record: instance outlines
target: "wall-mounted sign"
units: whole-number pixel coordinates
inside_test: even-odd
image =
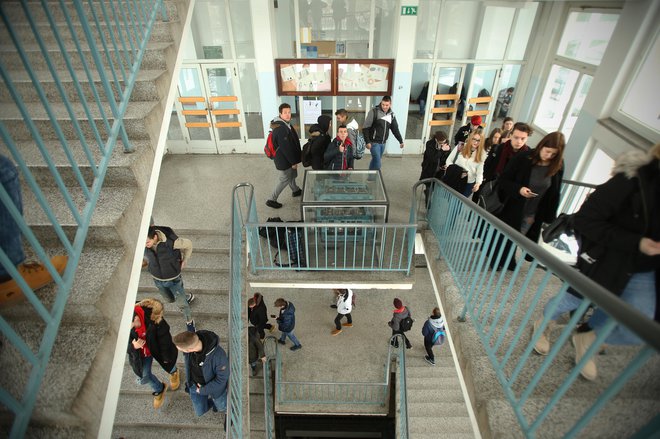
[[[417,12],[418,8],[417,6],[402,6],[401,9],[401,15],[404,16],[417,16]]]

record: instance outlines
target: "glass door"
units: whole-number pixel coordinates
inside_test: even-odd
[[[498,80],[502,66],[484,65],[475,65],[472,69],[470,77],[465,79],[469,84],[467,93],[466,110],[460,125],[465,125],[468,119],[477,115],[482,117],[482,125],[488,133],[489,127],[497,98],[496,92],[498,85]]]

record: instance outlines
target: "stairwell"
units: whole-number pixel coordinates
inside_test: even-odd
[[[126,154],[121,140],[115,147],[92,221],[45,377],[41,386],[26,437],[71,438],[96,437],[103,409],[121,314],[134,261],[133,252],[137,241],[154,160],[163,118],[170,110],[166,103],[189,3],[185,0],[165,1],[167,21],[159,14],[148,45],[124,120],[133,153]],[[45,43],[84,136],[91,145],[95,144],[90,122],[98,127],[102,137],[107,135],[83,68],[59,5],[53,2],[47,4],[52,12],[52,24],[38,2],[25,2]],[[21,97],[79,211],[84,206],[85,198],[58,137],[22,61],[9,41],[6,27],[3,23],[0,27],[0,58]],[[31,67],[51,104],[69,150],[79,165],[86,185],[91,186],[93,179],[92,169],[62,100],[19,2],[6,1],[1,4],[3,17],[15,28],[25,48]],[[0,86],[0,118],[17,144],[18,149],[41,188],[55,216],[70,239],[74,236],[77,226],[23,118],[8,91],[7,83]],[[50,222],[22,177],[24,218],[51,255],[64,253]],[[35,352],[41,339],[44,326],[30,305],[26,302],[0,311],[1,315]],[[21,396],[27,380],[28,364],[4,338],[2,344],[0,386],[16,397]],[[61,51],[68,52],[85,100],[89,102],[92,120],[88,121]],[[56,288],[49,285],[36,293],[48,309],[53,304]],[[0,429],[6,437],[14,417],[3,406],[0,410]],[[95,39],[100,38],[91,18],[89,4],[82,6],[91,22]],[[62,5],[73,17],[77,17],[73,3],[64,1]],[[61,32],[63,44],[60,48],[53,36],[53,26]],[[115,30],[102,23],[100,31],[108,38]],[[91,51],[83,49],[82,56],[93,66]],[[84,40],[83,31],[79,23],[73,23],[74,31]],[[6,144],[0,143],[0,153],[11,158]],[[96,164],[100,159],[98,148],[91,148]],[[99,74],[94,72],[92,79],[100,89]],[[28,258],[34,254],[26,243],[25,248]],[[116,4],[107,2],[105,8],[118,8]],[[106,114],[111,114],[108,104],[104,103]],[[110,56],[120,55],[109,49]]]

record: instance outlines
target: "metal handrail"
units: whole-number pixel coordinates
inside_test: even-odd
[[[76,229],[74,240],[69,240],[37,180],[30,170],[18,147],[17,142],[4,122],[0,121],[0,137],[16,163],[25,181],[48,218],[59,241],[70,259],[61,277],[51,262],[45,249],[5,190],[0,186],[0,200],[19,227],[23,235],[54,280],[58,288],[52,310],[47,310],[19,273],[5,252],[0,248],[0,262],[21,289],[29,302],[46,325],[36,354],[12,328],[5,318],[0,317],[0,331],[32,366],[24,390],[18,398],[4,388],[0,389],[0,402],[15,414],[10,434],[11,438],[23,437],[28,426],[53,348],[94,212],[117,139],[121,136],[125,152],[132,151],[124,123],[124,118],[153,27],[159,13],[166,18],[163,0],[126,0],[118,10],[127,9],[131,16],[131,23],[114,15],[114,21],[108,15],[104,3],[89,2],[85,8],[81,0],[74,0],[75,19],[64,2],[59,3],[66,25],[62,27],[56,25],[53,17],[57,4],[41,0],[41,6],[50,26],[49,31],[43,31],[37,26],[34,16],[37,8],[24,2],[19,3],[31,29],[30,42],[21,37],[8,13],[9,2],[0,2],[0,16],[21,61],[13,69],[23,69],[32,82],[41,106],[38,110],[32,110],[23,98],[14,81],[12,73],[0,59],[0,74],[33,141],[38,148],[55,182],[56,187],[75,223]],[[54,109],[53,100],[49,99],[36,73],[27,45],[35,43],[52,77],[73,129],[83,149],[85,159],[91,167],[94,182],[88,187]],[[44,110],[59,147],[65,154],[77,184],[85,199],[84,206],[78,207],[55,164],[46,141],[37,124],[34,112]],[[90,123],[78,120],[78,113],[62,85],[62,81],[44,39],[46,32],[51,32],[60,50],[78,97],[80,106]],[[81,81],[72,66],[72,58],[63,41],[62,28],[70,33],[80,59],[97,109],[92,110],[80,86]],[[96,88],[94,76],[84,53],[88,49],[104,93],[103,99]],[[111,30],[114,58],[110,54],[101,23]],[[131,53],[118,49],[117,39],[123,44],[129,39],[134,49]],[[93,111],[99,112],[105,135],[101,134],[94,120]],[[88,137],[92,139],[101,156],[96,162]],[[73,24],[74,20],[81,26],[84,34],[84,42],[79,37]],[[121,70],[123,85],[117,80],[117,70]],[[106,106],[110,107],[111,115],[106,114]],[[95,29],[101,42],[96,42]],[[110,72],[113,79],[109,79],[105,72]]]
[[[613,294],[561,261],[497,218],[437,180],[430,179],[435,186],[429,208],[428,222],[465,304],[459,320],[468,314],[482,342],[506,397],[513,408],[522,429],[528,437],[535,437],[540,426],[578,377],[582,368],[598,351],[600,346],[618,323],[635,333],[645,344],[580,418],[566,433],[566,437],[574,437],[652,356],[660,352],[660,324],[648,318]],[[567,372],[543,410],[534,417],[526,409],[525,405],[546,373],[559,373],[553,363],[571,335],[573,329],[590,304],[600,307],[611,317],[605,327],[600,329],[594,342],[577,365]],[[527,342],[524,336],[533,322],[533,315],[544,294],[555,291],[561,299],[571,287],[586,298],[573,315],[539,368],[529,359],[536,343],[541,335],[540,331]],[[488,265],[508,265],[517,249],[522,252],[510,278],[505,269],[500,272],[488,269]],[[529,269],[525,274],[521,262],[526,254],[534,258]],[[541,276],[539,287],[532,291],[531,279],[536,274]],[[546,328],[550,318],[542,318],[541,328]],[[554,301],[551,311],[557,309],[558,301]],[[543,264],[545,271],[535,270]],[[520,356],[514,359],[516,348]]]

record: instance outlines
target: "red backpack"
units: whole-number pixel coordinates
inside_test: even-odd
[[[274,129],[269,131],[264,148],[264,152],[267,157],[271,159],[271,160],[275,158],[276,153],[277,149],[274,144],[273,141],[273,135]]]

